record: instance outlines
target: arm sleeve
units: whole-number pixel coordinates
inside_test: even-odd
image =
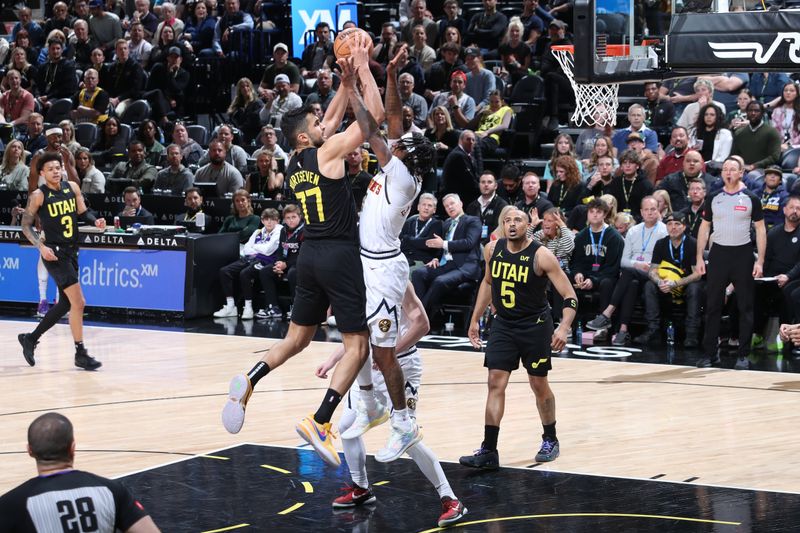
[[[764,219],[763,208],[760,199],[753,193],[749,190],[746,189],[745,192],[751,199],[752,205],[752,213],[751,218],[753,222],[757,222]]]
[[[114,497],[116,508],[116,516],[115,527],[121,531],[126,531],[138,521],[148,515],[141,504],[135,499],[129,489],[120,483],[115,481],[109,480],[109,487]]]

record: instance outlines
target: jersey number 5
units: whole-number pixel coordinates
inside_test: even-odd
[[[515,308],[515,301],[514,282],[508,281],[502,281],[500,289],[501,301],[505,308]]]
[[[59,513],[63,533],[85,533],[98,531],[98,522],[93,501],[91,497],[83,497],[75,500],[74,502],[70,500],[61,500],[55,503]]]
[[[321,223],[325,221],[323,206],[321,189],[317,186],[303,191],[295,191],[296,196],[300,200],[303,210],[306,222],[314,222]],[[313,204],[316,204],[315,215],[313,218],[311,215]],[[312,205],[312,198],[316,199]]]

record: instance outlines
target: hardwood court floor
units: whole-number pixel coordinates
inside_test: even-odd
[[[60,323],[41,340],[34,369],[25,364],[15,336],[31,329],[31,322],[0,321],[3,354],[0,363],[0,493],[35,475],[34,462],[25,454],[26,428],[38,414],[57,409],[74,421],[78,450],[76,467],[113,477],[245,442],[283,446],[299,444],[293,424],[316,407],[328,383],[314,376],[314,369],[336,345],[319,342],[262,381],[250,402],[246,424],[240,435],[228,435],[219,423],[230,376],[251,368],[260,352],[276,341],[269,339],[111,327],[86,327],[86,345],[105,366],[93,374],[73,368],[69,327]],[[578,359],[555,359],[550,381],[556,395],[561,458],[536,470],[664,480],[800,493],[800,463],[795,449],[798,440],[800,376],[769,372],[739,371]],[[423,385],[417,413],[428,445],[448,462],[477,448],[482,438],[486,375],[479,352],[424,349]],[[526,377],[518,370],[509,386],[499,444],[501,463],[507,466],[529,466],[539,444],[541,428]],[[366,434],[367,450],[373,453],[383,444],[389,429],[383,426]]]

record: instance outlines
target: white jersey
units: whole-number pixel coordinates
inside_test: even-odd
[[[421,190],[421,183],[412,175],[401,160],[393,156],[389,162],[371,181],[367,189],[359,221],[360,245],[364,251],[379,254],[399,250],[400,246],[399,236],[414,200]]]

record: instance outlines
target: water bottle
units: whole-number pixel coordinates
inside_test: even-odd
[[[780,333],[779,332],[776,336],[776,343],[775,341],[776,350],[778,353],[782,353],[783,349],[783,341],[780,335]]]
[[[575,332],[575,340],[578,345],[582,345],[582,334],[583,336],[582,322],[578,320]]]
[[[674,346],[675,342],[675,332],[674,327],[671,321],[669,322],[668,322],[666,334],[667,338],[667,344],[670,346]]]

